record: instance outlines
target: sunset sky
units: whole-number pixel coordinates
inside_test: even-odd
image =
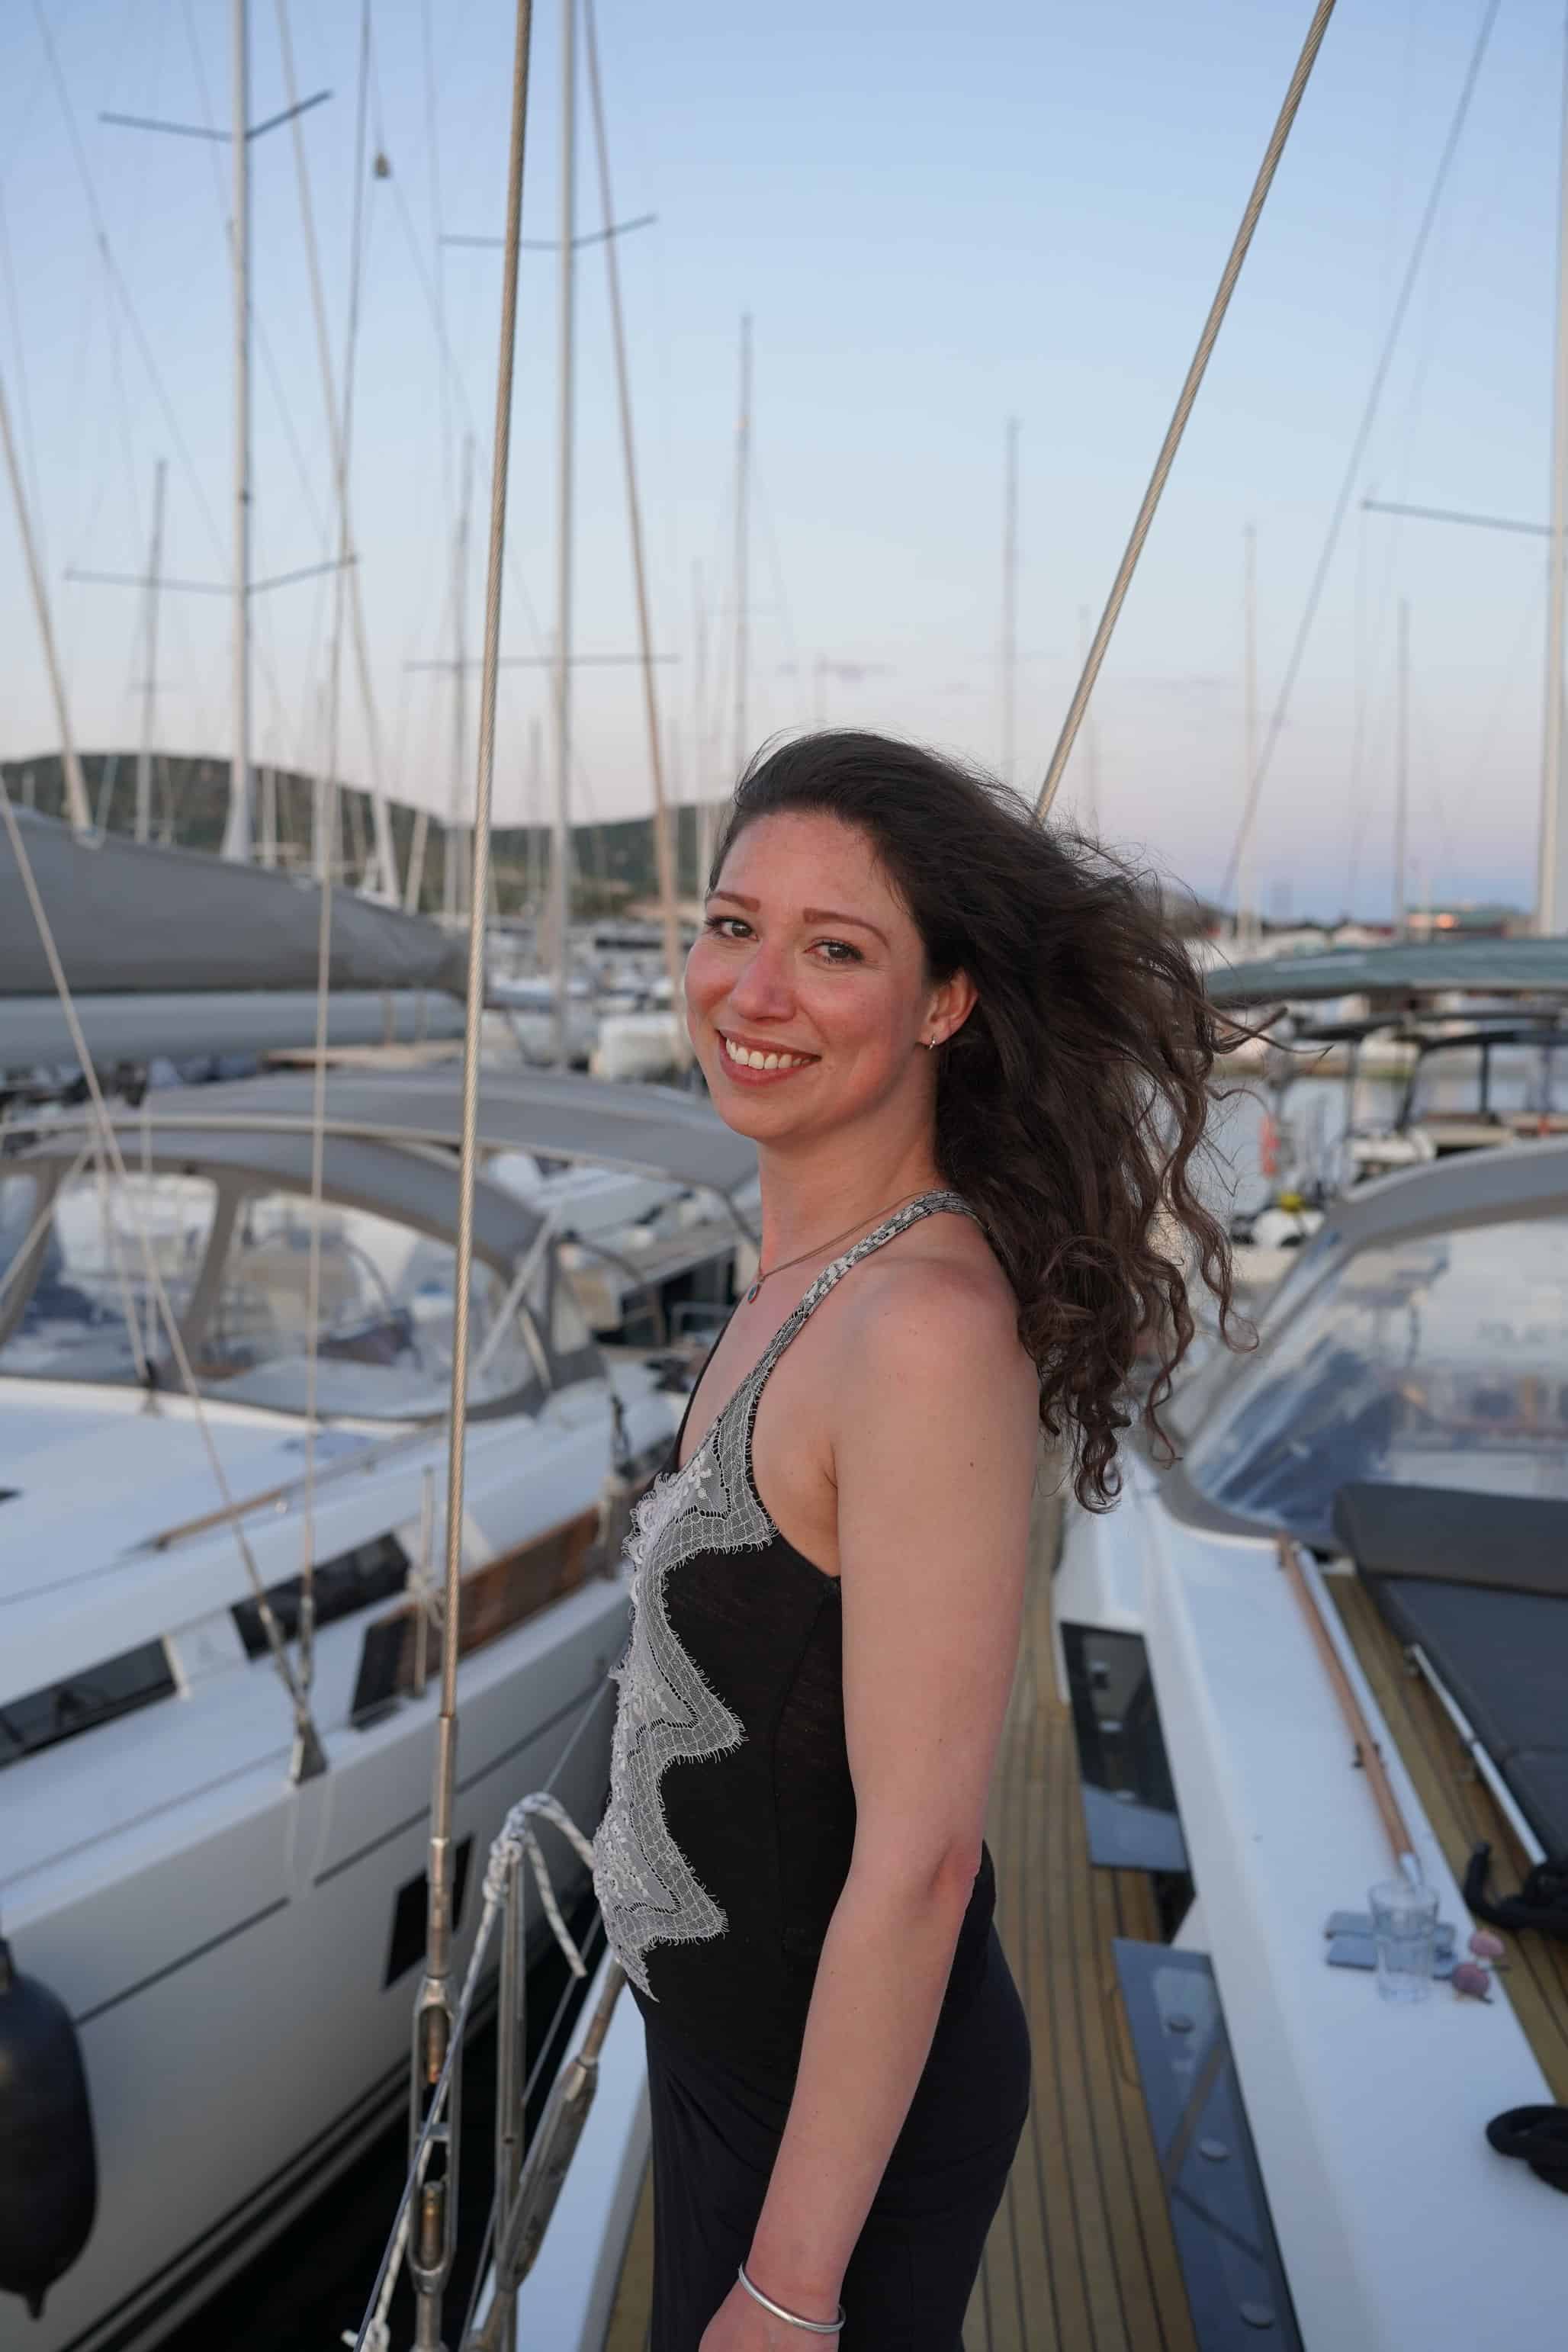
[[[1081,613],[1102,600],[1308,20],[1308,0],[1106,0],[1097,7],[806,0],[785,14],[712,0],[599,1],[616,212],[658,215],[621,247],[664,698],[681,789],[721,792],[731,769],[732,474],[738,320],[754,317],[756,377],[749,741],[818,717],[909,733],[996,761],[1005,419],[1021,421],[1018,782],[1042,771],[1075,677]],[[1547,507],[1563,16],[1555,0],[1505,0],[1262,806],[1258,875],[1266,909],[1386,912],[1390,901],[1396,604],[1411,604],[1413,896],[1531,898],[1533,885],[1545,563],[1538,540],[1362,513],[1363,495],[1543,520]],[[1242,533],[1257,525],[1261,703],[1270,710],[1483,11],[1481,0],[1342,0],[1095,702],[1099,824],[1205,893],[1219,886],[1242,802]],[[168,575],[217,583],[227,566],[231,424],[226,148],[102,125],[105,110],[200,123],[227,120],[229,9],[216,0],[17,0],[0,16],[0,351],[84,747],[136,740],[139,597],[64,580],[68,569],[142,570],[156,459],[169,458]],[[392,171],[371,183],[353,428],[353,511],[391,790],[440,811],[449,792],[449,684],[407,664],[448,655],[461,436],[479,437],[468,625],[478,646],[500,260],[437,239],[500,227],[512,17],[501,0],[375,0],[366,133]],[[257,572],[316,562],[332,545],[331,485],[290,132],[254,142]],[[601,252],[581,254],[575,639],[583,652],[628,653],[636,644]],[[513,654],[546,650],[553,626],[555,261],[524,257],[504,642]],[[299,88],[332,90],[304,131],[340,379],[347,324],[361,11],[348,0],[294,1]],[[257,757],[319,763],[333,592],[314,582],[258,599]],[[164,596],[160,738],[179,751],[229,751],[227,612],[218,596]],[[636,672],[583,668],[576,683],[579,817],[646,807],[647,768]],[[1,755],[22,758],[57,740],[10,502],[0,499]],[[558,232],[560,10],[544,0],[536,28],[524,234]],[[514,822],[542,804],[529,753],[544,675],[519,668],[503,682],[497,814]],[[253,121],[286,104],[276,5],[253,0]],[[580,88],[579,229],[602,222],[584,70]],[[366,733],[345,662],[343,772],[366,782]],[[1066,803],[1083,808],[1089,761],[1079,758]]]

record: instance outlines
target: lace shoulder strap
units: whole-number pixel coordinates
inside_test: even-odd
[[[858,1264],[917,1223],[932,1214],[946,1213],[961,1213],[979,1223],[977,1213],[961,1195],[950,1190],[933,1190],[902,1204],[871,1232],[854,1244],[819,1275],[773,1337],[742,1386],[752,1399],[745,1417],[749,1427],[762,1389],[780,1357],[826,1296]]]

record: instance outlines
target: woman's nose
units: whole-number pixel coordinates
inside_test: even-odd
[[[793,992],[784,958],[764,943],[759,943],[731,983],[729,1001],[737,1013],[757,1019],[786,1017],[793,1009]]]

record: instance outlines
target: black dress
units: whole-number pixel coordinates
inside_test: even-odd
[[[862,1259],[926,1214],[967,1209],[958,1195],[935,1192],[907,1204],[823,1272],[681,1468],[666,1472],[639,1507],[632,1541],[634,1630],[621,1666],[608,1805],[595,1841],[595,1884],[608,1933],[647,2023],[655,2191],[654,2352],[695,2352],[750,2245],[787,2116],[822,1943],[849,1867],[857,1813],[844,1738],[840,1586],[782,1537],[756,1490],[750,1454],[758,1402],[774,1365],[824,1297]],[[845,2277],[845,2352],[961,2352],[962,2321],[1028,2106],[1029,2055],[1026,2020],[993,1924],[994,1878],[987,1850],[963,1923],[930,2055]]]

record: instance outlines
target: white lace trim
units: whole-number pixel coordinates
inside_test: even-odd
[[[669,1763],[723,1755],[743,1743],[745,1728],[707,1680],[672,1631],[663,1597],[669,1575],[696,1554],[766,1548],[778,1532],[755,1491],[751,1468],[752,1433],[763,1389],[779,1358],[818,1304],[856,1264],[924,1216],[946,1210],[974,1214],[958,1194],[938,1191],[908,1203],[824,1271],[772,1339],[756,1365],[726,1403],[684,1468],[661,1475],[637,1507],[625,1552],[631,1570],[632,1630],[626,1652],[614,1673],[619,1687],[607,1806],[594,1843],[595,1884],[610,1944],[628,1979],[651,2000],[645,1957],[658,1944],[709,1939],[726,1931],[726,1914],[701,1884],[668,1830],[659,1785]]]

